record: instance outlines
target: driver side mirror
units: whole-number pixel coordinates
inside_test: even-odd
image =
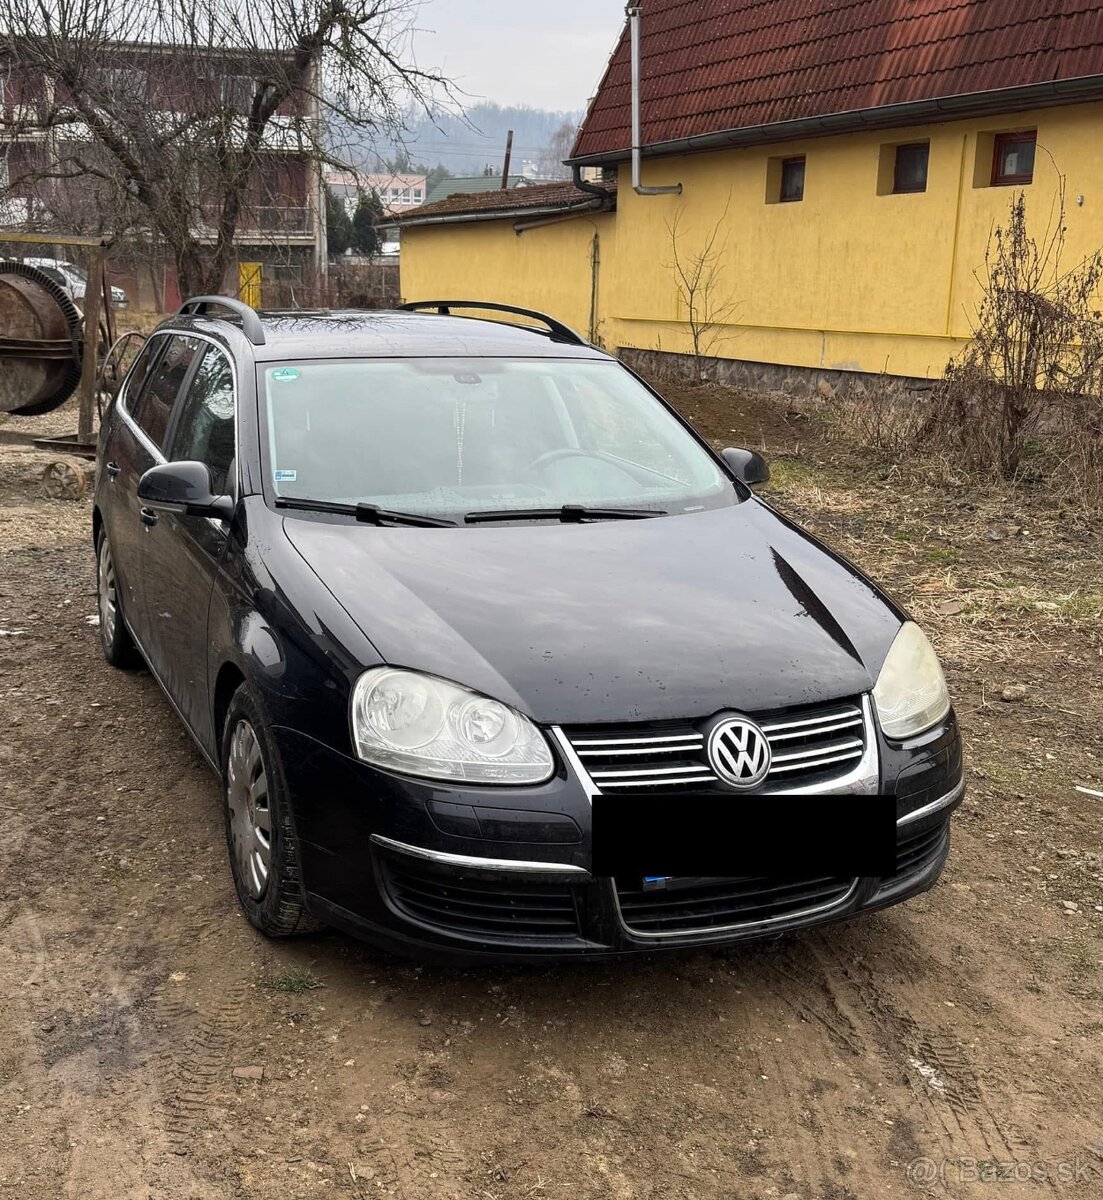
[[[138,499],[149,508],[184,515],[206,517],[228,521],[233,517],[234,503],[232,496],[214,494],[212,478],[209,468],[196,460],[166,463],[152,467],[141,476],[137,491]]]
[[[723,459],[736,478],[751,488],[766,483],[770,478],[770,470],[764,458],[755,451],[739,448],[727,448],[722,453]]]

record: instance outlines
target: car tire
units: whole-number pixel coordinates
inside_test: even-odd
[[[100,640],[102,651],[107,662],[114,667],[125,670],[134,669],[142,665],[141,657],[126,626],[122,611],[116,573],[109,540],[105,531],[101,530],[96,541],[97,571],[97,594]]]
[[[298,851],[282,767],[259,703],[245,683],[236,690],[228,709],[222,735],[221,764],[226,838],[234,884],[242,909],[252,925],[267,936],[277,939],[322,928],[305,911],[298,859]]]

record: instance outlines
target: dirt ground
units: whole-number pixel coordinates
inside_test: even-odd
[[[0,1198],[102,1200],[327,1197],[668,1200],[878,1200],[922,1193],[954,1197],[1048,1194],[1103,1198],[1103,800],[1074,788],[1103,789],[1103,538],[1090,523],[1024,496],[977,490],[952,476],[931,482],[841,450],[817,417],[712,389],[683,391],[679,402],[711,439],[765,449],[776,473],[768,498],[882,579],[925,624],[941,650],[967,740],[970,788],[943,881],[923,898],[872,917],[748,949],[654,958],[625,965],[446,971],[383,957],[336,933],[268,944],[239,916],[225,859],[218,787],[149,675],[112,672],[98,652],[88,504],[43,500],[37,490],[43,455],[0,442]],[[1,431],[44,428],[13,419]]]

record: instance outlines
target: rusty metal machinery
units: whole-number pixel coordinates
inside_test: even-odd
[[[106,240],[57,234],[34,234],[0,229],[0,246],[13,244],[83,248],[89,264],[82,315],[64,290],[47,273],[16,262],[0,261],[0,413],[28,416],[53,410],[63,404],[79,386],[78,428],[75,433],[33,439],[38,448],[63,450],[86,460],[95,456],[97,391],[104,351],[115,343],[115,328],[105,267]],[[79,376],[75,385],[72,378],[74,368]]]
[[[0,260],[0,411],[24,415],[35,415],[53,410],[68,400],[81,382],[83,353],[83,317],[66,292],[45,273],[24,263]]]

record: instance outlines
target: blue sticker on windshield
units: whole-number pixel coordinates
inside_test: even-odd
[[[297,470],[291,469],[277,469],[274,473],[274,478],[276,483],[297,482]]]
[[[277,382],[287,382],[292,381],[300,377],[301,372],[293,368],[286,367],[274,369],[271,373],[271,378]]]

